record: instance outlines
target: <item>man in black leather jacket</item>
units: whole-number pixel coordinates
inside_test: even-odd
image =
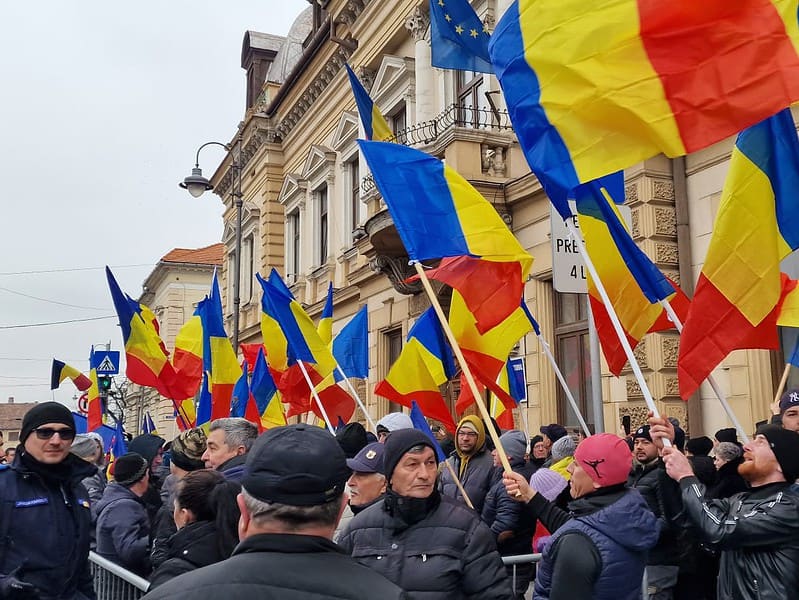
[[[744,445],[744,461],[739,468],[740,473],[749,483],[752,489],[734,495],[727,499],[709,500],[705,498],[705,489],[694,476],[687,458],[676,449],[665,448],[663,454],[668,474],[680,484],[684,506],[692,523],[698,528],[706,541],[715,545],[722,552],[718,584],[718,598],[726,600],[774,600],[794,597],[799,586],[799,496],[793,483],[799,475],[799,434],[773,425],[760,427],[754,440]],[[652,438],[670,436],[670,427],[661,419],[650,419]]]

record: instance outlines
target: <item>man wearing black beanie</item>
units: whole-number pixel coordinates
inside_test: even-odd
[[[80,481],[94,474],[96,468],[69,452],[76,430],[73,416],[65,406],[55,402],[45,402],[35,406],[23,416],[19,445],[12,465],[0,465],[0,598],[58,598],[66,600],[95,599],[88,559],[91,521],[88,496]]]
[[[387,486],[385,498],[356,515],[342,533],[337,542],[360,563],[376,571],[406,591],[408,599],[442,600],[456,598],[507,599],[512,597],[510,582],[496,548],[494,536],[476,514],[462,503],[440,494],[436,485],[437,467],[436,453],[432,441],[423,433],[414,429],[402,429],[393,432],[385,441],[384,464]]]
[[[703,487],[696,478],[686,457],[674,448],[663,448],[663,456],[669,476],[678,481],[682,492],[683,505],[691,521],[706,542],[715,545],[722,551],[718,581],[718,597],[746,600],[791,598],[799,587],[799,569],[795,568],[799,560],[799,494],[794,483],[799,475],[799,435],[775,425],[767,425],[759,428],[754,439],[743,446],[743,462],[737,469],[751,487],[748,491],[737,493],[726,499],[708,500]],[[666,420],[650,418],[652,437],[669,437],[673,432]]]

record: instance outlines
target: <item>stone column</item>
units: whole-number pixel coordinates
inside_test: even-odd
[[[415,42],[415,90],[416,122],[419,123],[433,119],[436,113],[435,96],[435,75],[431,62],[431,50],[429,38],[430,24],[429,16],[420,7],[416,7],[406,19],[405,26],[410,32]]]

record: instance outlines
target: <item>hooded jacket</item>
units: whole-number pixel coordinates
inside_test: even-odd
[[[657,543],[659,531],[658,522],[639,493],[619,486],[613,486],[577,499],[569,504],[571,518],[564,519],[562,513],[559,526],[542,516],[543,524],[556,530],[544,546],[542,560],[538,568],[534,592],[534,599],[561,600],[576,598],[590,598],[594,600],[638,600],[641,596],[641,581],[645,567],[647,551]],[[549,507],[550,516],[561,512],[539,496],[534,496]]]
[[[468,455],[463,453],[458,449],[456,439],[456,449],[448,459],[470,499],[477,514],[481,514],[485,497],[494,482],[494,476],[495,470],[492,457],[485,447],[486,436],[485,429],[481,420],[473,415],[468,415],[459,422],[458,430],[465,421],[471,423],[478,433],[474,452]],[[449,470],[445,468],[441,473],[439,484],[439,489],[442,495],[455,499],[466,504]]]
[[[101,556],[141,576],[146,576],[150,571],[149,552],[150,525],[144,502],[128,488],[114,482],[108,485],[101,500],[97,505],[97,513],[96,552]]]
[[[703,487],[694,476],[680,479],[683,504],[691,521],[700,531],[705,541],[714,544],[721,552],[717,598],[721,600],[779,600],[794,597],[799,586],[799,500],[798,487],[787,482],[767,484],[732,496],[726,499],[708,500]]]

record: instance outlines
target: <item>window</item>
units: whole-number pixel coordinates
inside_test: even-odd
[[[360,185],[359,160],[357,154],[352,160],[348,162],[349,185],[350,205],[350,229],[353,233],[360,224],[360,200],[359,185]]]
[[[398,358],[402,350],[403,344],[403,337],[401,328],[384,333],[387,353],[387,364],[386,375],[390,368]],[[402,410],[402,406],[395,402],[389,401],[388,412],[399,412]]]
[[[12,431],[8,433],[8,441],[11,442],[18,442],[19,440],[19,431]]]
[[[593,406],[591,401],[592,393],[590,351],[588,325],[588,309],[584,294],[556,293],[555,297],[556,321],[555,329],[556,357],[568,385],[586,422],[591,426],[594,422]],[[557,394],[558,422],[568,426],[578,426],[579,423],[563,391],[559,386]]]
[[[476,128],[481,127],[481,121],[485,121],[481,109],[487,108],[487,101],[484,94],[484,77],[482,73],[458,70],[456,74],[457,119],[457,126]]]
[[[317,260],[318,265],[323,265],[327,263],[328,253],[328,189],[326,183],[319,188],[315,192],[317,208],[318,237],[318,245]]]
[[[299,210],[296,210],[287,216],[288,224],[288,242],[287,271],[286,275],[288,284],[295,283],[300,271],[300,219]]]
[[[240,295],[241,303],[245,304],[250,301],[252,294],[252,285],[254,274],[253,243],[253,235],[250,235],[242,240],[241,253],[242,255],[240,277]]]
[[[402,144],[406,143],[406,136],[403,134],[407,127],[407,119],[405,102],[403,102],[400,106],[392,111],[389,116],[389,124],[393,133],[395,134],[397,142]]]

